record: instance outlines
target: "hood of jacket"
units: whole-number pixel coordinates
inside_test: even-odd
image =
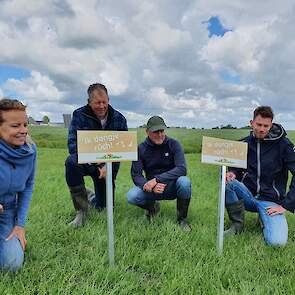
[[[277,123],[273,123],[271,128],[269,132],[266,137],[261,140],[268,141],[275,141],[280,139],[286,136],[287,134],[285,130],[281,125]],[[254,137],[255,137],[252,130],[251,132],[251,136]]]
[[[4,160],[14,164],[18,164],[23,163],[24,159],[32,157],[34,155],[35,151],[34,145],[29,145],[26,143],[23,145],[17,148],[13,148],[7,144],[1,139],[0,140],[0,158]]]

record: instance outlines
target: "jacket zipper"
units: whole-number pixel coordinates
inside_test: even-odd
[[[280,194],[278,190],[275,186],[275,180],[273,180],[273,188],[275,191],[278,197],[279,200],[280,198]]]
[[[244,180],[246,177],[248,173],[247,171],[246,174],[245,172],[241,180],[241,181],[243,184]]]
[[[260,190],[260,183],[261,171],[260,154],[260,140],[258,140],[257,143],[257,196],[259,196]]]

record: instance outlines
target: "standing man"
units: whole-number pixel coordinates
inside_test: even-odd
[[[248,156],[247,169],[230,168],[227,174],[226,197],[226,206],[229,217],[232,223],[230,229],[224,233],[239,233],[243,231],[244,227],[244,209],[254,212],[258,212],[263,228],[263,233],[266,243],[271,246],[284,246],[288,238],[288,226],[284,214],[286,210],[294,213],[295,205],[295,151],[294,146],[290,140],[286,137],[286,133],[282,126],[272,122],[274,116],[271,107],[267,106],[260,106],[255,109],[253,118],[250,122],[253,130],[249,136],[242,140],[248,143]],[[286,192],[286,188],[288,180],[288,170],[293,174],[288,192]]]
[[[184,231],[190,231],[191,227],[187,220],[187,214],[191,197],[191,183],[189,179],[186,175],[186,164],[183,149],[178,141],[165,135],[166,124],[162,118],[158,116],[153,116],[148,120],[146,129],[147,137],[144,142],[138,146],[138,161],[132,161],[131,174],[135,187],[129,190],[127,194],[127,199],[129,203],[139,206],[147,211],[146,215],[149,221],[160,211],[159,200],[166,200],[177,199],[177,221]]]
[[[73,114],[68,136],[68,148],[70,154],[66,160],[65,167],[66,180],[70,191],[73,203],[76,210],[76,217],[70,224],[74,227],[81,227],[85,221],[88,207],[88,201],[87,196],[90,192],[85,190],[84,176],[91,176],[93,180],[95,190],[95,194],[90,201],[91,205],[100,211],[106,207],[106,191],[105,186],[106,170],[105,163],[95,164],[78,164],[77,149],[77,130],[110,130],[127,131],[127,123],[125,117],[119,112],[111,107],[106,87],[102,84],[97,83],[89,86],[88,91],[88,104],[75,110]],[[115,179],[119,169],[119,163],[113,163],[113,188],[115,188]]]

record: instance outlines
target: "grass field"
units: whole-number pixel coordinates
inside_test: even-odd
[[[218,137],[237,139],[248,134],[248,130],[201,130],[169,129],[168,134],[176,137],[184,144],[189,173],[193,186],[193,196],[188,218],[194,227],[190,234],[181,232],[175,222],[175,201],[161,202],[161,213],[151,226],[144,219],[143,210],[127,204],[125,196],[132,183],[129,173],[131,163],[123,163],[117,179],[116,204],[114,216],[116,266],[110,269],[108,265],[106,212],[98,213],[94,210],[90,211],[89,221],[81,230],[74,230],[67,225],[74,215],[74,212],[64,177],[64,161],[67,155],[66,144],[66,130],[61,128],[38,127],[31,130],[33,137],[39,145],[36,184],[26,228],[28,243],[24,268],[18,274],[0,274],[0,294],[143,294],[295,294],[294,274],[295,268],[295,220],[293,214],[287,214],[289,226],[289,241],[286,247],[277,249],[267,247],[264,243],[255,214],[246,213],[246,230],[242,235],[225,238],[223,257],[217,257],[216,251],[217,204],[218,198],[218,167],[200,164],[200,146],[202,134]],[[290,138],[295,142],[295,132],[290,132]],[[139,139],[144,137],[143,129],[139,131]],[[87,184],[91,187],[91,181],[87,177]]]

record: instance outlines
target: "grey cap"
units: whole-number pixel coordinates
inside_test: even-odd
[[[147,123],[147,130],[153,132],[161,130],[165,130],[167,127],[162,117],[158,116],[154,116],[150,118]]]

